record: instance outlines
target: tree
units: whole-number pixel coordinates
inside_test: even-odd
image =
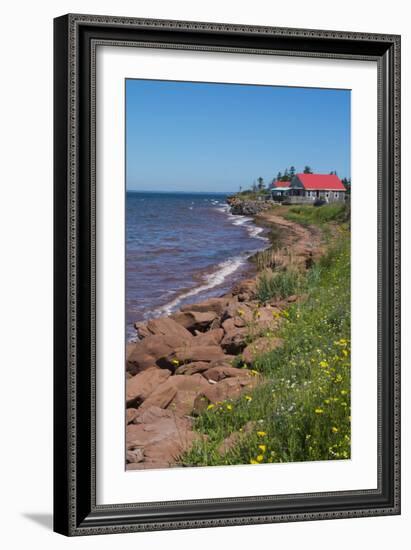
[[[281,181],[282,175],[281,171],[279,171],[277,175],[277,181]]]
[[[311,167],[307,165],[304,168],[303,173],[306,174],[311,174],[313,173]]]
[[[330,175],[337,175],[337,171],[335,170],[333,171],[332,172],[331,170]]]
[[[295,175],[296,170],[294,166],[291,166],[289,170],[289,175],[291,180]]]
[[[257,188],[258,186],[258,190],[260,190],[260,191],[264,189],[265,183],[264,185],[264,181],[262,177],[258,177],[257,181],[258,183]]]
[[[289,173],[287,167],[284,172],[284,175],[282,179],[284,181],[288,181],[289,179]]]
[[[345,177],[341,180],[347,192],[347,195],[350,195],[351,191],[351,179],[348,179]]]

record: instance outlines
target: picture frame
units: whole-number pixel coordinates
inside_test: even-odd
[[[396,35],[251,26],[70,14],[54,19],[54,379],[54,531],[69,536],[208,527],[400,514],[400,37]],[[96,48],[103,42],[116,46],[135,48],[141,47],[263,55],[367,61],[377,62],[378,132],[378,366],[378,485],[376,489],[272,495],[135,503],[98,504],[95,499],[98,476],[96,469],[96,321],[100,312],[96,303],[96,244],[99,238],[96,227]]]

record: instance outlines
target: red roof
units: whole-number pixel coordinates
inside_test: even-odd
[[[279,187],[289,187],[291,183],[291,181],[282,181],[276,180],[278,181],[273,182],[272,187],[276,188]]]
[[[335,175],[317,174],[312,174],[298,173],[297,176],[303,185],[304,189],[309,190],[323,190],[342,191],[346,190],[343,184],[340,179]]]

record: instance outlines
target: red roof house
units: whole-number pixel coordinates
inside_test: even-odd
[[[314,174],[298,173],[289,181],[277,181],[273,183],[272,193],[274,200],[283,200],[277,197],[282,197],[292,203],[312,203],[317,199],[322,199],[326,202],[344,201],[346,190],[341,180],[335,174]]]
[[[318,174],[312,174],[298,173],[295,177],[300,181],[302,185],[305,190],[336,191],[346,191],[344,186],[340,179],[336,175]]]

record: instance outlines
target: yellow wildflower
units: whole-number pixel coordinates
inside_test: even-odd
[[[250,462],[250,464],[259,464],[259,462],[253,459],[251,459]]]
[[[231,407],[233,406],[229,404],[228,403],[226,407],[228,411],[231,411],[233,407]]]
[[[318,414],[323,414],[324,412],[325,411],[321,408],[319,407],[315,409],[315,413]]]
[[[261,444],[257,446],[259,447],[258,448],[264,453],[266,450],[266,445],[262,444]]]
[[[257,431],[257,435],[261,437],[263,437],[267,435],[268,434],[264,431]]]
[[[214,408],[214,404],[209,404],[207,408],[207,410],[209,410],[213,408]]]
[[[334,433],[336,433],[340,430],[336,427],[334,425],[331,429],[331,431]]]
[[[245,399],[250,402],[251,400],[252,402],[252,397],[248,395],[245,395]]]
[[[328,362],[324,360],[322,362],[321,360],[319,364],[321,368],[326,368],[328,366]]]
[[[178,366],[179,365],[179,361],[177,359],[173,359],[172,361],[172,365],[173,364]]]
[[[341,390],[340,394],[341,392],[341,395],[347,395],[348,392],[345,390]]]
[[[262,455],[258,455],[256,458],[257,462],[260,463],[264,460],[264,456]]]

